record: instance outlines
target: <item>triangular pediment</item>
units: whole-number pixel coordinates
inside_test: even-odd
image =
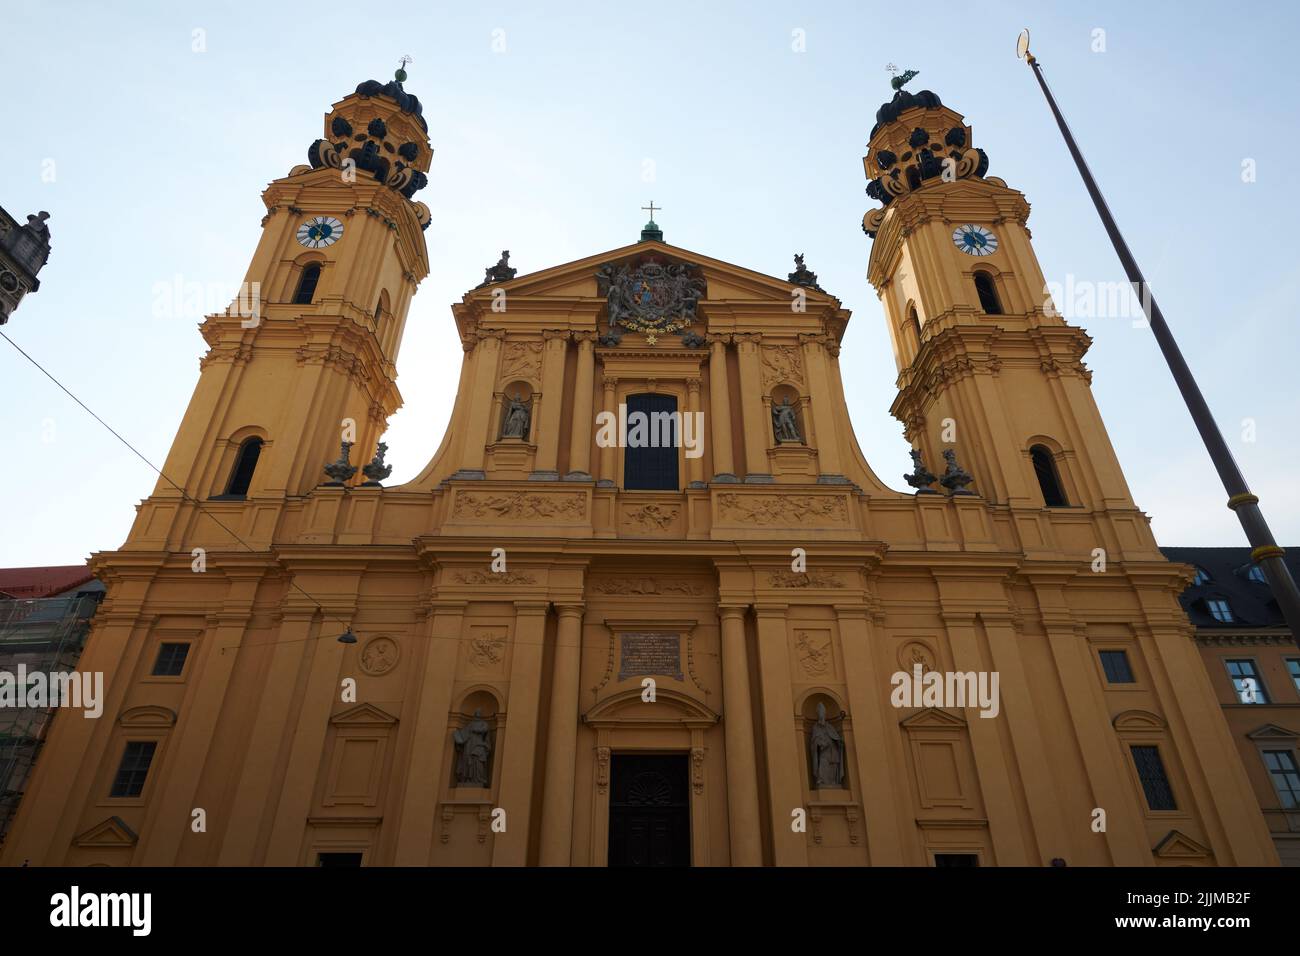
[[[1211,850],[1179,831],[1175,829],[1169,832],[1153,849],[1154,856],[1163,859],[1206,859],[1212,856]]]
[[[959,716],[937,708],[927,708],[900,721],[900,726],[909,729],[927,728],[932,729],[938,728],[949,729],[963,728],[967,725],[965,719]]]
[[[520,297],[589,298],[598,298],[596,272],[605,264],[630,262],[651,254],[664,261],[693,265],[701,272],[707,284],[707,293],[703,301],[770,300],[780,302],[788,311],[792,284],[788,279],[766,274],[658,241],[643,241],[519,276],[507,281],[477,288],[466,293],[467,301],[479,296],[490,298],[494,289],[502,289],[512,300]],[[807,300],[839,306],[839,300],[828,293],[806,288]]]
[[[115,815],[104,820],[82,833],[74,839],[74,844],[80,847],[127,847],[135,845],[139,836],[119,817]]]
[[[393,725],[398,722],[398,718],[391,714],[369,703],[362,703],[336,714],[331,718],[330,723],[336,726],[382,726]]]
[[[1254,740],[1293,740],[1300,738],[1300,734],[1271,723],[1262,726],[1246,734],[1247,738]]]

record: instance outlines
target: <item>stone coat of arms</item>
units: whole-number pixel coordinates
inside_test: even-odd
[[[621,337],[620,329],[646,333],[648,344],[654,345],[658,335],[674,333],[688,328],[696,319],[695,309],[698,301],[706,292],[705,282],[689,264],[662,264],[651,257],[634,264],[626,265],[605,264],[596,274],[599,294],[606,297],[609,329],[602,341],[615,345]]]

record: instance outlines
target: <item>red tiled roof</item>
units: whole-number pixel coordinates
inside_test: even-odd
[[[40,598],[61,593],[91,580],[93,576],[86,565],[58,566],[0,569],[0,593],[13,598]]]

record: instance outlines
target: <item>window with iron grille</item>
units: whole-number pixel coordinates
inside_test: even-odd
[[[1177,806],[1157,745],[1132,745],[1130,749],[1149,808],[1156,811],[1176,810]]]
[[[1300,771],[1291,751],[1264,751],[1263,757],[1284,809],[1300,809]]]
[[[679,442],[676,397],[654,394],[640,394],[627,396],[628,432],[624,463],[624,488],[628,490],[678,490],[679,483],[677,446]],[[645,427],[637,429],[634,417],[638,411],[644,415]]]
[[[156,741],[130,741],[126,745],[121,762],[112,786],[110,797],[138,797],[142,793],[149,769],[156,750]]]
[[[1127,683],[1134,683],[1135,679],[1126,652],[1122,650],[1102,650],[1099,654],[1107,682],[1112,684]]]

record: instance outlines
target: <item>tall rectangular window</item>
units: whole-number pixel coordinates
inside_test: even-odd
[[[1132,745],[1130,749],[1148,805],[1151,810],[1176,810],[1177,807],[1157,745]]]
[[[110,794],[113,798],[130,797],[138,797],[142,792],[157,745],[155,741],[130,741],[126,745]]]
[[[1294,658],[1288,658],[1286,662],[1289,673],[1297,690],[1300,691],[1300,659]]]
[[[624,464],[624,488],[628,490],[679,490],[678,460],[679,426],[676,397],[656,394],[640,394],[627,396],[627,436],[622,436],[626,442]]]
[[[1122,650],[1104,650],[1099,652],[1102,665],[1108,683],[1117,684],[1135,682],[1126,652]]]
[[[1264,751],[1263,757],[1284,809],[1300,809],[1300,771],[1291,751]]]
[[[151,676],[178,676],[182,674],[190,646],[189,642],[165,642],[160,645],[159,652]]]
[[[1249,659],[1227,659],[1225,663],[1240,703],[1253,704],[1268,704],[1269,700],[1254,661]]]

